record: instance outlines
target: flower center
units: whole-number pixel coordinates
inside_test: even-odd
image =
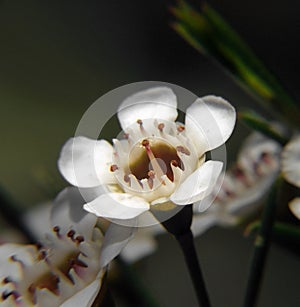
[[[174,175],[171,166],[171,164],[180,168],[183,169],[183,164],[177,153],[177,150],[171,145],[166,142],[166,141],[159,138],[146,138],[134,145],[131,150],[129,156],[129,169],[132,174],[139,180],[153,178],[151,177],[156,176],[162,182],[161,176],[166,175],[172,181],[174,181]]]

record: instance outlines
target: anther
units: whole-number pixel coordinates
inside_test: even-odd
[[[177,151],[184,154],[189,156],[190,154],[190,152],[186,147],[182,146],[177,146],[176,149]]]
[[[84,237],[81,235],[80,235],[75,238],[75,239],[78,244],[79,244],[84,241]]]
[[[143,145],[141,146],[143,146],[147,149],[148,148],[150,143],[149,144],[149,140],[145,139],[144,139],[141,144]]]
[[[5,277],[2,282],[5,284],[13,282],[11,281],[13,280],[9,277]]]
[[[177,131],[179,132],[183,132],[185,129],[186,128],[182,125],[178,125],[180,126],[177,126]]]
[[[47,251],[45,250],[41,250],[38,255],[38,260],[40,261],[46,259],[47,255]]]
[[[68,231],[67,236],[73,240],[75,233],[76,232],[72,229]]]
[[[158,129],[159,130],[161,131],[159,132],[163,132],[163,130],[165,126],[165,124],[164,123],[160,123],[160,125],[159,123],[157,127]]]
[[[139,118],[136,122],[141,126],[143,125],[143,121],[140,119]]]
[[[178,161],[176,160],[172,160],[171,163],[173,166],[178,167],[179,165]]]
[[[115,164],[114,164],[110,166],[110,171],[112,172],[116,172],[114,171],[118,170],[118,166]]]
[[[53,226],[53,231],[58,235],[59,235],[60,229],[60,227],[59,226],[55,226],[54,228]]]
[[[128,174],[125,174],[124,176],[124,180],[127,184],[128,183],[130,182],[130,178]]]
[[[15,300],[19,298],[20,296],[21,295],[17,292],[13,290],[14,291],[6,292],[8,291],[4,291],[2,294],[2,299],[5,300],[9,297],[12,296],[13,296],[13,297]]]
[[[271,156],[270,154],[266,152],[262,152],[260,156],[260,159],[267,164],[271,163]]]
[[[123,138],[128,140],[129,138],[129,133],[124,133],[123,137],[125,137]]]

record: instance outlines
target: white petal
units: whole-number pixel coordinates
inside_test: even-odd
[[[38,240],[44,239],[45,234],[50,232],[52,228],[52,226],[50,220],[50,215],[53,204],[52,202],[48,202],[43,204],[37,205],[32,209],[26,212],[22,217],[22,219],[26,226],[33,235]]]
[[[187,110],[186,114],[185,127],[186,135],[192,140],[200,157],[205,152],[218,147],[224,143],[230,136],[234,127],[236,119],[236,112],[232,105],[222,98],[214,96],[207,96],[197,99]]]
[[[135,231],[135,228],[131,227],[126,227],[112,223],[111,223],[108,229],[105,234],[101,249],[100,268],[104,267],[121,252],[121,251],[133,236]]]
[[[80,187],[94,187],[102,184],[115,183],[116,181],[114,174],[109,170],[112,163],[113,147],[106,140],[94,140],[80,136],[68,140],[63,147],[58,162],[58,166],[60,171],[67,181],[73,185]]]
[[[72,307],[77,306],[88,307],[92,306],[93,303],[101,287],[101,283],[102,281],[98,279],[94,281],[89,285],[74,295],[62,304],[61,303],[60,307]]]
[[[285,179],[290,183],[298,187],[300,187],[300,136],[298,136],[295,138],[286,145],[282,154],[282,171]]]
[[[209,229],[217,224],[217,216],[212,214],[208,214],[204,213],[205,214],[194,214],[192,223],[191,228],[192,232],[195,237],[201,235]]]
[[[154,87],[134,94],[123,101],[118,110],[118,115],[119,121],[123,130],[126,130],[126,128],[133,124],[135,124],[138,119],[144,120],[145,119],[160,119],[170,121],[174,121],[177,117],[177,100],[176,96],[173,91],[169,88],[165,87]]]
[[[126,262],[131,263],[135,262],[150,254],[151,254],[155,251],[157,247],[157,243],[155,239],[154,240],[154,235],[147,230],[149,228],[144,228],[146,229],[141,229],[137,232],[132,240],[130,240],[121,253],[121,256]]]
[[[150,205],[142,198],[125,193],[105,193],[94,200],[84,205],[85,210],[94,214],[100,217],[110,218],[115,219],[131,219],[135,217],[148,210]]]
[[[63,234],[67,233],[70,229],[74,230],[87,238],[91,238],[92,236],[93,229],[97,221],[97,217],[95,215],[88,213],[84,210],[83,211],[83,206],[86,202],[82,197],[79,190],[74,187],[70,187],[63,190],[57,197],[54,202],[54,205],[51,212],[51,222],[52,226],[60,226],[60,232]]]
[[[290,209],[295,216],[299,219],[300,219],[300,199],[298,196],[296,199],[295,197],[292,201],[288,202],[290,203],[288,204]]]
[[[222,170],[223,163],[219,161],[207,161],[202,165],[184,181],[172,195],[171,194],[170,200],[179,205],[184,205],[193,203],[198,201],[202,199],[211,193]]]

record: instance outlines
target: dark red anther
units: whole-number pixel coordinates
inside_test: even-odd
[[[110,166],[110,171],[112,172],[116,172],[114,171],[118,170],[118,166],[115,164],[114,164]]]
[[[75,231],[72,229],[68,231],[67,236],[71,238],[72,240],[75,234]]]
[[[185,129],[186,128],[182,125],[178,125],[180,126],[177,126],[177,131],[179,132],[183,132]]]
[[[79,244],[84,241],[84,237],[81,235],[80,235],[75,238],[75,239],[78,244]]]
[[[159,125],[158,123],[157,129],[158,127],[158,131],[159,129],[162,133],[165,126],[165,124],[164,123],[160,123]]]
[[[186,147],[182,146],[177,146],[176,149],[177,151],[184,154],[189,156],[190,154],[190,152]]]

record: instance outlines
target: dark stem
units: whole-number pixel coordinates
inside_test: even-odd
[[[276,202],[277,190],[278,186],[282,179],[278,178],[272,189],[268,198],[267,203],[264,209],[260,228],[254,242],[255,247],[251,262],[250,270],[246,290],[245,298],[244,302],[243,307],[252,307],[256,305],[257,300],[259,293],[265,265],[267,256],[271,242],[272,230],[274,224],[276,212],[276,208],[277,200]]]
[[[206,289],[205,283],[198,259],[194,243],[193,235],[190,229],[191,224],[193,215],[192,205],[185,205],[184,208],[171,218],[161,224],[166,228],[166,230],[174,236],[178,242],[184,255],[185,261],[189,271],[194,287],[198,300],[199,306],[204,307],[210,307],[211,305],[209,299],[208,293]]]
[[[210,303],[208,294],[203,276],[197,256],[194,241],[193,235],[191,231],[190,231],[182,235],[177,235],[175,237],[179,244],[184,255],[185,261],[189,271],[197,296],[199,305],[203,307],[207,307],[211,306]]]

